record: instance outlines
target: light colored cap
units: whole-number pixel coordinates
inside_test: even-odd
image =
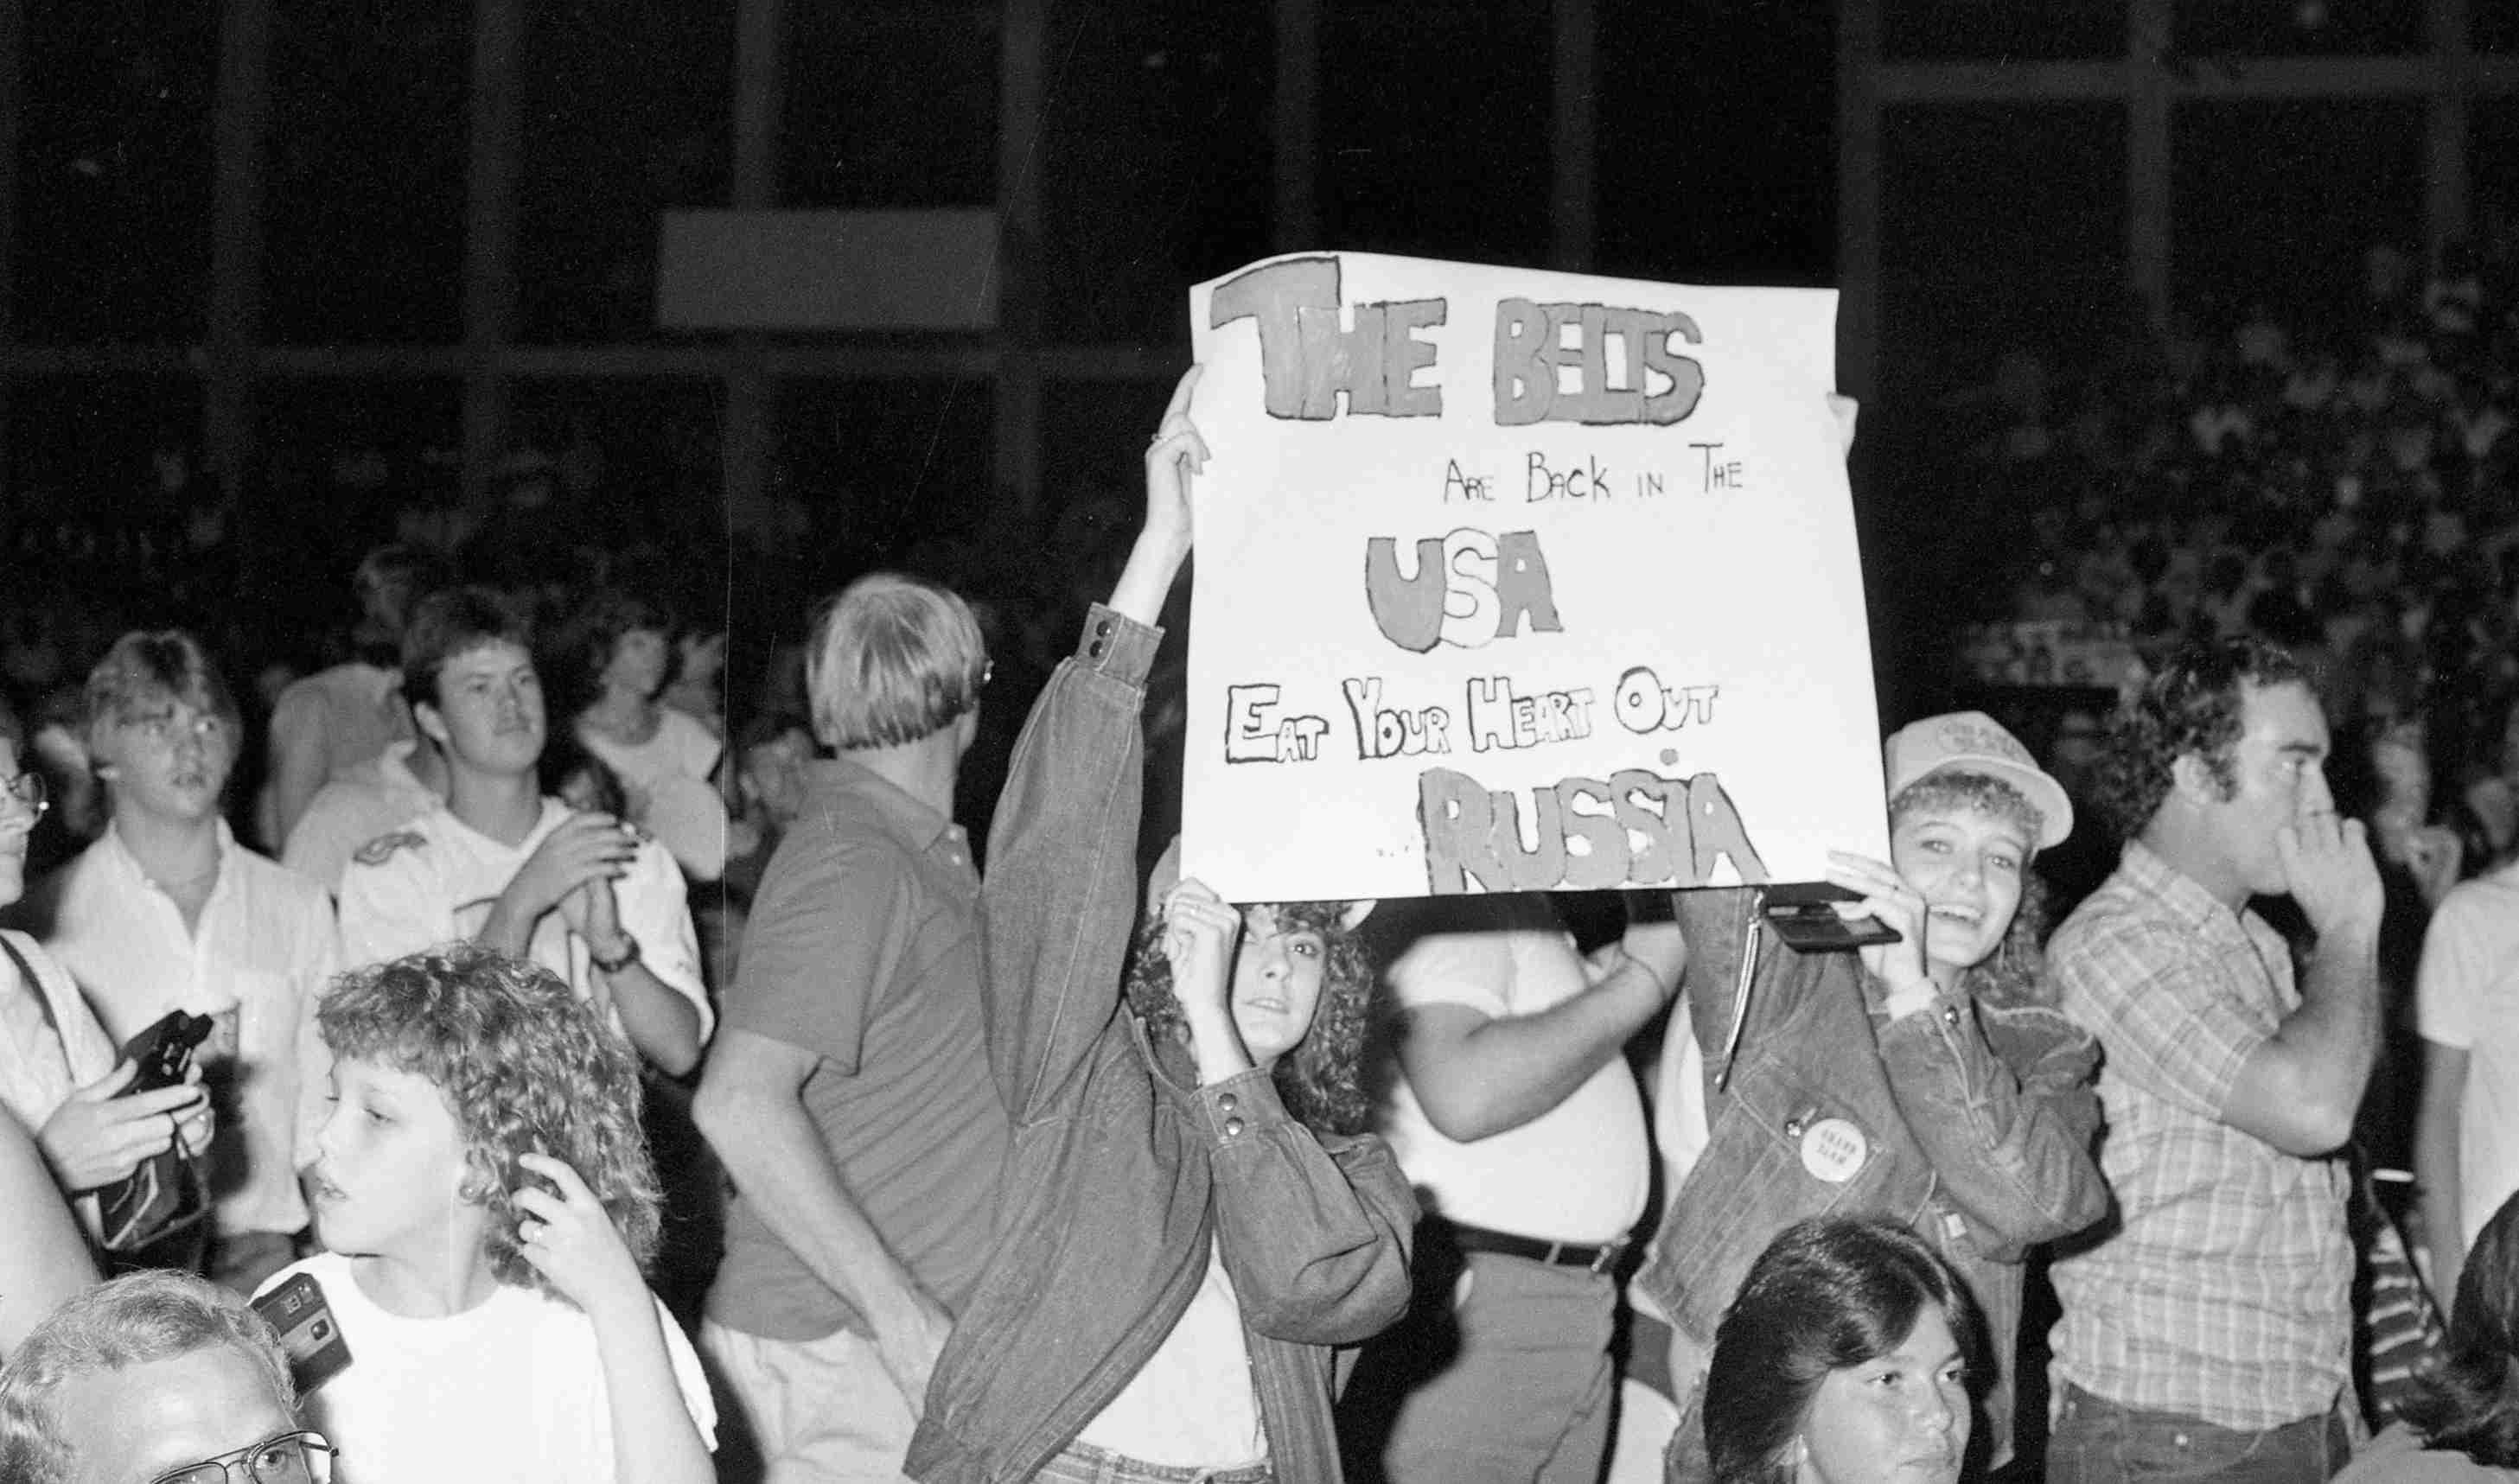
[[[1915,721],[1893,733],[1883,746],[1888,798],[1892,800],[1909,785],[1937,772],[1971,772],[1996,778],[2017,789],[2042,815],[2038,849],[2052,849],[2069,836],[2073,822],[2072,805],[2063,786],[2038,766],[2030,753],[2003,726],[1979,711],[1939,715]]]

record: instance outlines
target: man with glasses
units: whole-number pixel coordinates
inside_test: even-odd
[[[300,1090],[300,1036],[324,986],[340,966],[332,907],[323,889],[238,843],[220,810],[242,739],[236,711],[212,660],[189,633],[125,633],[91,671],[85,692],[88,754],[108,792],[110,822],[102,836],[43,887],[30,914],[50,952],[68,970],[112,1039],[122,1045],[174,1009],[212,1017],[217,1026],[199,1057],[223,1114],[204,1166],[213,1202],[209,1277],[246,1294],[293,1258],[308,1216],[295,1179],[294,1139]]]
[[[0,1372],[0,1478],[15,1484],[330,1484],[334,1452],[320,1434],[301,1429],[288,1367],[267,1324],[237,1296],[189,1276],[158,1270],[119,1279],[72,1298],[37,1327]]]

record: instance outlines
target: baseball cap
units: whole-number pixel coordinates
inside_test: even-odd
[[[1972,772],[1994,777],[2016,788],[2043,816],[2038,848],[2051,849],[2066,839],[2073,825],[2073,809],[2064,787],[2039,767],[2029,752],[2006,728],[1982,712],[1969,711],[1929,717],[1901,727],[1883,745],[1888,797],[1894,800],[1908,785],[1938,772]]]

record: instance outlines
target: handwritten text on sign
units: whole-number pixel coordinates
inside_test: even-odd
[[[1193,413],[1215,456],[1200,483],[1184,848],[1188,869],[1242,901],[1815,879],[1830,847],[1882,851],[1877,720],[1838,424],[1830,405],[1834,295],[1822,291],[1693,288],[1341,253],[1274,259],[1192,290],[1193,339],[1206,371]]]

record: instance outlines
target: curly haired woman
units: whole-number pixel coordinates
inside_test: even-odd
[[[1135,845],[1142,781],[1142,686],[1161,633],[1151,626],[1190,544],[1184,479],[1205,455],[1186,414],[1194,379],[1185,379],[1147,456],[1148,524],[1108,605],[1095,610],[1079,653],[1061,665],[1028,720],[995,818],[985,895],[991,1058],[1016,1130],[996,1247],[935,1368],[905,1471],[928,1484],[1147,1484],[1195,1479],[1216,1484],[1335,1484],[1340,1470],[1331,1414],[1333,1348],[1376,1333],[1404,1308],[1415,1201],[1387,1145],[1367,1133],[1358,1074],[1371,975],[1351,937],[1357,913],[1347,902],[1233,906],[1193,881],[1166,892],[1124,989],[1122,968],[1136,912]]]
[[[308,1404],[308,1419],[335,1444],[359,1484],[411,1484],[454,1478],[537,1480],[539,1484],[693,1484],[710,1480],[715,1412],[689,1344],[648,1289],[641,1270],[659,1238],[658,1186],[641,1131],[638,1056],[596,1008],[540,966],[469,945],[453,945],[343,975],[325,995],[316,1023],[332,1059],[326,1116],[307,1182],[325,1253],[283,1270],[265,1289],[304,1273],[319,1282],[352,1359]]]

